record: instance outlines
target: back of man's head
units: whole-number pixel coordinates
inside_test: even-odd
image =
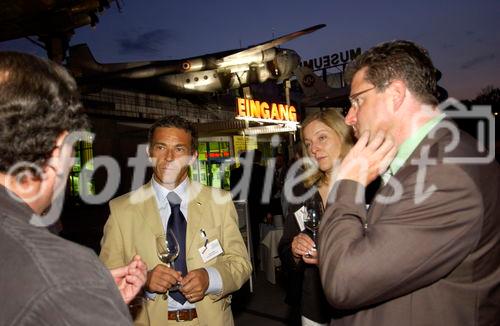
[[[365,79],[381,90],[384,90],[392,81],[397,79],[404,81],[406,85],[413,95],[423,103],[434,106],[438,104],[437,96],[437,87],[436,70],[426,50],[413,42],[401,40],[397,40],[380,44],[368,50],[356,58],[348,67],[346,71],[346,81],[350,84],[355,73],[367,67]]]
[[[88,127],[88,122],[82,113],[76,83],[64,68],[52,62],[41,59],[31,55],[13,52],[0,52],[0,126],[0,173],[5,173],[18,163],[34,164],[40,167],[44,166],[56,145],[56,140],[63,132],[84,129]]]

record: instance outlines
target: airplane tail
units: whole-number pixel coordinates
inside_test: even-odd
[[[304,66],[299,66],[294,70],[294,74],[295,74],[303,92],[306,97],[313,97],[320,96],[330,93],[332,89],[318,76],[316,75],[310,67]]]
[[[301,67],[297,67],[294,71],[302,90],[304,94],[304,98],[300,102],[306,106],[314,106],[321,105],[340,106],[348,104],[348,99],[349,91],[348,87],[334,88],[328,86],[326,82],[314,73],[310,67],[305,66]]]
[[[79,44],[74,46],[70,47],[68,56],[67,65],[69,69],[75,76],[80,76],[100,72],[102,69],[101,65],[96,61],[89,48],[86,44]]]

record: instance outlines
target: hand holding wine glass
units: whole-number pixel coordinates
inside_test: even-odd
[[[297,262],[302,259],[306,264],[311,264],[318,265],[317,253],[314,249],[315,245],[312,239],[309,235],[304,232],[301,232],[294,237],[291,246],[292,253]]]
[[[307,213],[307,214],[304,218],[304,224],[306,228],[310,231],[312,238],[315,244],[315,250],[317,247],[317,242],[318,238],[317,234],[319,229],[320,221],[320,216],[316,209],[314,208],[308,208]],[[311,253],[307,253],[305,258],[312,258],[312,257]]]
[[[174,261],[178,256],[180,251],[178,242],[172,230],[168,229],[166,235],[161,235],[156,238],[156,247],[158,256],[161,261],[171,269],[175,269]],[[179,280],[177,280],[176,284],[172,286],[167,290],[174,291],[178,290],[179,286]]]
[[[160,260],[168,266],[174,269],[174,261],[179,254],[179,245],[177,240],[175,236],[169,228],[167,231],[167,235],[159,235],[156,239],[156,243],[157,253]]]

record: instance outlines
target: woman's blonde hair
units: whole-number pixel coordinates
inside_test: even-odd
[[[354,140],[352,128],[345,123],[344,118],[337,110],[340,109],[331,109],[329,110],[321,111],[308,115],[302,123],[300,132],[304,154],[309,157],[309,153],[305,147],[304,140],[304,130],[308,125],[314,121],[319,121],[323,123],[334,131],[340,139],[341,145],[339,159],[342,160],[347,154],[354,144]],[[304,181],[305,187],[310,187],[320,181],[320,182],[325,181],[327,176],[326,173],[318,169],[316,173],[311,176]]]

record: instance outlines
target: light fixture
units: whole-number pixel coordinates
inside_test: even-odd
[[[246,128],[241,132],[245,135],[251,135],[268,134],[284,132],[294,132],[297,130],[296,125],[291,124],[289,125],[280,126],[278,125],[271,125],[255,127]]]
[[[300,123],[295,121],[281,120],[273,120],[269,119],[257,118],[245,116],[236,116],[235,119],[249,121],[266,123],[275,124],[280,124],[288,126],[289,125],[297,125]]]

